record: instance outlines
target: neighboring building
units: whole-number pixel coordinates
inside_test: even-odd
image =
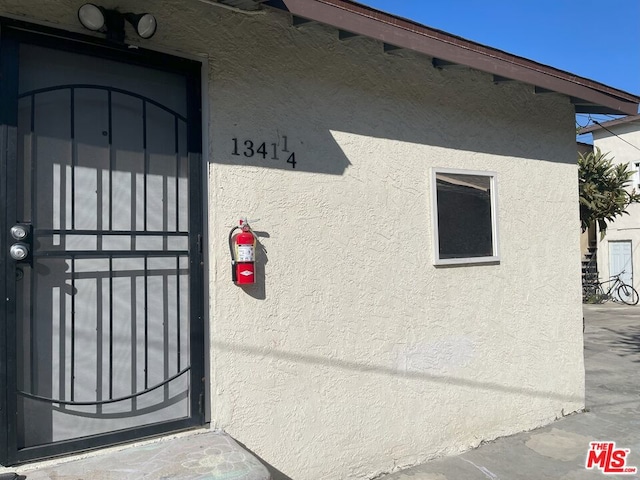
[[[597,242],[597,263],[600,280],[607,280],[610,276],[622,273],[622,278],[628,283],[633,284],[636,289],[640,288],[640,205],[632,204],[627,209],[628,215],[622,215],[613,222],[608,224],[605,237],[601,242],[599,232],[593,232]],[[593,137],[593,145],[613,159],[615,163],[628,164],[635,172],[630,189],[640,190],[640,115],[632,115],[625,117],[589,126],[580,130],[580,134],[591,133]]]
[[[638,96],[344,0],[101,1],[100,5],[138,14],[147,9],[157,17],[157,35],[143,41],[117,13],[86,7],[84,21],[98,29],[101,15],[107,15],[109,37],[80,27],[77,0],[20,2],[1,0],[0,171],[3,312],[0,316],[0,463],[15,464],[188,429],[221,428],[283,474],[293,479],[364,478],[474,447],[487,440],[540,426],[585,406],[574,117],[576,112],[637,113]],[[232,284],[227,235],[241,216],[262,219],[253,224],[264,248],[257,253],[257,285],[241,288]],[[8,257],[19,253],[26,243],[29,256],[19,262]],[[120,25],[126,26],[126,46],[118,42]]]
[[[578,154],[581,154],[586,155],[592,152],[593,152],[593,145],[588,143],[581,142],[577,142],[577,146]]]

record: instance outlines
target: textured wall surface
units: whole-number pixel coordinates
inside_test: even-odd
[[[493,84],[490,75],[465,69],[435,70],[427,58],[405,52],[398,55],[383,54],[381,43],[362,38],[340,41],[335,30],[317,24],[295,29],[281,12],[247,16],[194,0],[145,2],[145,8],[158,16],[158,33],[147,46],[209,57],[209,255],[211,424],[223,429],[292,480],[361,479],[476,446],[482,441],[542,425],[584,406],[584,381],[579,273],[579,233],[573,109],[566,97],[533,94],[532,87],[516,83]],[[429,167],[497,171],[500,264],[433,267]],[[254,217],[266,252],[259,256],[258,286],[243,290],[231,284],[226,234],[240,216]],[[14,2],[0,1],[3,11],[56,22],[77,30],[76,9],[83,1]],[[244,156],[246,139],[276,149],[277,159]],[[138,1],[117,2],[121,10],[140,10]],[[234,137],[240,144],[240,155],[233,155]],[[285,162],[294,151],[296,168]]]
[[[624,215],[618,218],[608,226],[605,238],[600,242],[598,233],[598,269],[601,280],[608,279],[611,273],[609,266],[609,243],[617,241],[631,241],[632,259],[633,284],[636,289],[640,288],[640,204],[632,204],[628,208],[629,215]],[[635,164],[640,161],[640,152],[630,145],[640,145],[640,122],[635,122],[607,128],[619,136],[617,137],[603,130],[593,133],[594,146],[599,147],[602,152],[607,153],[609,158],[614,158],[614,163],[628,163],[631,170],[637,171]],[[640,190],[637,174],[631,187]]]

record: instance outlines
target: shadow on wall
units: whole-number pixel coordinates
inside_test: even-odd
[[[212,157],[212,163],[224,164],[238,166],[249,166],[273,169],[290,170],[294,172],[309,172],[333,175],[342,175],[351,164],[346,156],[329,131],[318,130],[305,126],[303,121],[296,130],[288,134],[281,134],[278,129],[271,130],[252,126],[244,127],[237,123],[228,137],[218,139],[215,148],[219,150]],[[301,131],[306,133],[297,133]]]
[[[575,402],[579,403],[584,401],[584,397],[573,395],[564,395],[551,391],[545,391],[531,388],[514,386],[435,374],[418,370],[403,370],[382,365],[374,365],[314,355],[289,352],[267,348],[261,348],[228,342],[214,341],[211,346],[219,351],[238,353],[259,357],[264,360],[275,359],[311,365],[321,365],[343,370],[384,375],[390,377],[405,379],[413,379],[451,386],[468,387],[478,390],[484,390],[523,395],[533,398],[550,399],[563,402]]]
[[[556,95],[534,95],[530,87],[515,82],[494,84],[491,75],[468,69],[436,69],[427,58],[411,54],[389,55],[381,52],[377,43],[363,38],[354,40],[347,45],[338,40],[336,32],[320,30],[291,31],[292,41],[269,53],[269,64],[263,67],[259,81],[232,65],[226,75],[234,79],[219,79],[214,89],[215,116],[212,127],[215,132],[213,163],[271,168],[340,175],[349,167],[350,161],[337,141],[334,132],[342,132],[359,136],[471,152],[575,164],[576,160],[573,123],[569,101]],[[306,42],[312,39],[330,50],[321,65],[308,53]],[[257,45],[243,52],[243,61],[262,65],[264,52]],[[558,158],[557,144],[566,144],[566,158]],[[237,98],[250,98],[238,111]],[[382,160],[373,146],[371,150],[372,158]],[[566,115],[566,128],[559,120],[548,121]],[[272,65],[288,65],[292,68],[275,69]]]
[[[236,354],[240,353],[258,357],[263,361],[281,360],[311,365],[321,365],[349,371],[381,375],[392,378],[417,380],[427,382],[465,387],[481,390],[524,395],[532,398],[551,399],[562,402],[583,403],[584,397],[569,395],[562,395],[555,392],[539,390],[530,388],[498,384],[429,373],[420,371],[404,371],[381,365],[374,365],[307,354],[303,354],[265,348],[263,349],[236,343],[215,341],[212,344],[212,348],[218,351],[232,352]],[[236,439],[234,438],[242,447],[261,461],[270,472],[272,480],[294,480],[271,465]],[[279,441],[275,437],[274,442]]]
[[[398,101],[395,110],[385,104],[372,101],[360,103],[347,96],[334,103],[349,106],[335,111],[325,107],[305,111],[307,115],[292,110],[291,115],[284,115],[282,111],[273,111],[273,125],[265,128],[257,122],[250,125],[238,120],[215,140],[214,151],[210,161],[215,164],[258,167],[335,175],[343,175],[351,162],[337,139],[336,133],[417,145],[416,154],[420,155],[420,146],[430,146],[473,153],[478,152],[499,156],[518,157],[559,163],[576,164],[574,152],[566,158],[557,158],[557,149],[548,148],[558,142],[540,142],[539,138],[549,138],[555,134],[539,124],[491,114],[480,107],[476,110],[454,105],[425,105],[420,112],[415,105],[403,105],[404,101]],[[382,160],[374,145],[369,145],[371,158],[377,161]],[[311,103],[324,94],[320,91],[315,95],[305,92]],[[362,91],[353,95],[362,99]],[[285,116],[287,120],[279,122]]]

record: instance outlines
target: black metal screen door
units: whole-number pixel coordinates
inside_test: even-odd
[[[34,458],[172,430],[201,423],[198,401],[202,391],[202,347],[192,343],[202,340],[200,305],[199,283],[193,279],[201,274],[199,187],[200,177],[189,147],[189,83],[185,75],[27,44],[18,44],[17,140],[15,170],[15,223],[25,225],[31,250],[25,261],[7,260],[15,266],[15,419],[8,419],[16,431],[8,444]]]

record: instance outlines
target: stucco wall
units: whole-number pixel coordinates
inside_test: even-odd
[[[601,241],[598,233],[598,271],[602,280],[608,279],[611,273],[609,266],[609,243],[617,241],[631,241],[632,255],[633,284],[636,289],[640,288],[640,204],[634,204],[629,206],[627,210],[629,214],[618,217],[615,221],[608,225],[606,237]],[[593,133],[594,143],[602,152],[609,153],[609,158],[614,158],[614,163],[625,163],[630,164],[630,169],[636,171],[635,163],[640,162],[640,152],[631,145],[640,145],[640,122],[634,122],[608,128],[619,136],[617,137],[605,131],[598,131]],[[636,176],[630,188],[634,188],[639,192],[638,177]]]
[[[283,13],[247,16],[193,1],[146,2],[159,21],[158,35],[146,45],[209,56],[209,249],[212,425],[225,430],[279,471],[295,480],[363,478],[477,446],[481,441],[536,427],[584,406],[584,386],[579,271],[580,262],[573,109],[566,97],[533,94],[531,86],[514,83],[493,85],[491,76],[466,69],[437,70],[427,58],[408,53],[385,55],[379,42],[360,38],[339,42],[336,31],[316,24],[295,30]],[[433,267],[429,169],[433,167],[497,171],[501,261],[498,265]],[[240,216],[253,218],[267,252],[260,256],[259,285],[245,291],[231,284],[226,235]],[[77,29],[76,10],[83,1],[0,2],[2,10],[50,20]],[[233,156],[233,138],[277,144],[279,160]],[[285,135],[298,164],[292,169],[283,152]],[[120,9],[140,10],[139,2],[118,2]]]

